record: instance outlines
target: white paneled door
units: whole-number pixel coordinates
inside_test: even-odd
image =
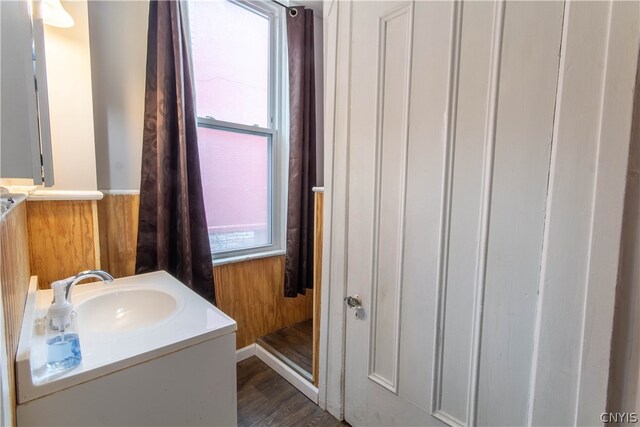
[[[347,234],[344,291],[360,309],[346,307],[344,401],[345,419],[353,425],[533,425],[601,424],[599,414],[604,410],[623,194],[640,27],[639,2],[495,2],[357,1],[339,4],[340,25],[348,25],[349,31],[338,31],[336,70],[348,70],[348,75],[336,75],[337,83],[333,164],[341,165],[340,153],[345,153],[345,229]],[[339,208],[340,171],[334,171],[334,209]],[[342,227],[334,210],[333,228]]]

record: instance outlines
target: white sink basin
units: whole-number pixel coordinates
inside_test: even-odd
[[[81,321],[83,331],[100,332],[127,332],[159,324],[176,314],[178,305],[176,299],[170,294],[160,291],[149,289],[127,289],[103,293],[99,295],[86,300],[76,306],[76,311]]]
[[[37,290],[37,280],[32,280],[27,299],[16,363],[18,386],[18,403],[22,404],[104,376],[144,362],[156,359],[234,332],[237,323],[166,272],[160,271],[113,280],[109,285],[99,282],[76,285],[71,294],[71,301],[78,315],[77,319],[82,355],[82,363],[72,370],[60,372],[48,370],[46,366],[46,352],[45,317],[53,297],[52,290]]]

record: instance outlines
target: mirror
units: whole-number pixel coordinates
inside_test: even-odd
[[[31,3],[25,0],[17,1],[0,1],[0,44],[0,67],[0,90],[2,94],[0,109],[0,177],[30,179],[34,184],[48,187],[54,185],[52,150],[46,72],[43,23],[39,13],[40,2]]]

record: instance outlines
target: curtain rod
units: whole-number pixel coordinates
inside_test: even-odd
[[[289,14],[293,17],[297,16],[298,12],[297,9],[288,6],[276,0],[271,0],[272,2],[277,4],[285,8],[289,11]]]

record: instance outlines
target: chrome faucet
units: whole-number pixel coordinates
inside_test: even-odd
[[[79,273],[77,275],[56,281],[52,284],[52,288],[54,288],[54,285],[63,286],[65,290],[65,299],[69,302],[69,295],[73,286],[82,281],[89,278],[96,278],[101,280],[105,283],[111,283],[114,279],[112,275],[102,270],[87,270]],[[55,291],[54,296],[52,303],[55,303]]]

